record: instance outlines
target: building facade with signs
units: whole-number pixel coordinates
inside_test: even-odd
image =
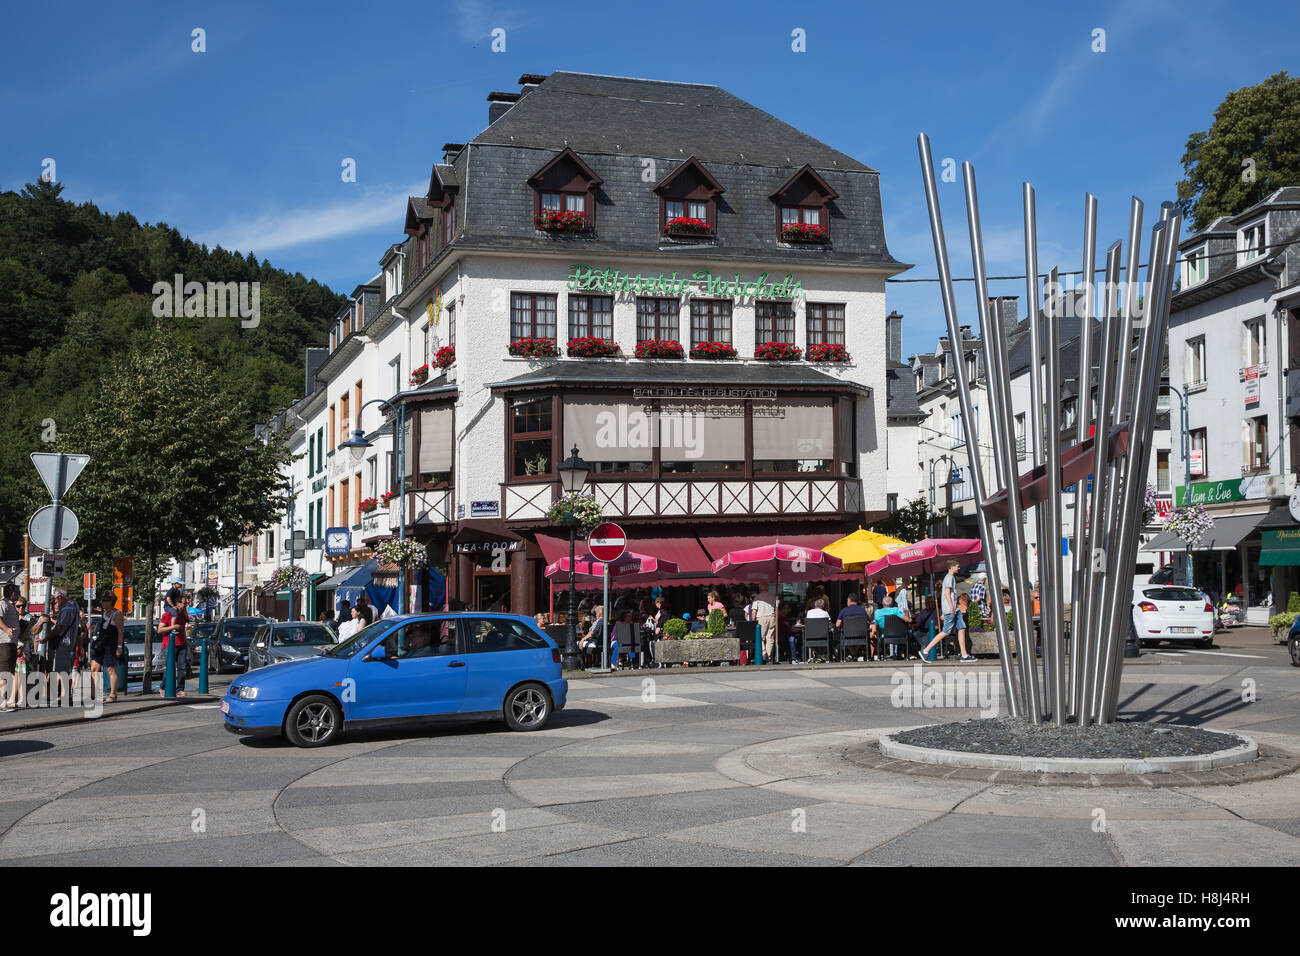
[[[1295,487],[1300,386],[1300,338],[1288,326],[1300,300],[1300,187],[1286,187],[1238,215],[1218,219],[1180,243],[1181,285],[1172,302],[1169,337],[1170,383],[1187,396],[1192,503],[1202,502],[1215,518],[1215,526],[1193,553],[1196,584],[1213,593],[1237,595],[1257,622],[1268,618],[1267,596],[1283,608],[1296,580],[1291,556],[1265,544],[1269,532],[1300,529],[1285,504]],[[1186,469],[1179,440],[1174,442],[1172,467],[1176,506],[1187,502]],[[1169,546],[1171,559],[1180,564],[1179,542],[1166,538],[1156,543]]]

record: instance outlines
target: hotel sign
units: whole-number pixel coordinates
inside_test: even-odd
[[[802,295],[802,282],[788,273],[779,281],[769,281],[770,273],[764,272],[747,282],[738,272],[730,276],[716,275],[709,270],[698,270],[685,277],[677,272],[647,276],[641,273],[634,275],[612,267],[602,268],[585,264],[572,264],[567,284],[567,289],[610,293],[625,292],[651,296],[680,296],[688,292],[715,297],[735,299],[749,298],[794,299]]]

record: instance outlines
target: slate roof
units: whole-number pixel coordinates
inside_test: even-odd
[[[562,360],[521,374],[512,378],[486,384],[488,388],[514,389],[557,385],[597,387],[610,386],[688,386],[774,388],[778,387],[852,389],[869,393],[871,389],[858,383],[840,379],[804,364],[754,363],[717,364],[661,362],[656,365],[651,377],[643,364],[622,362],[594,363],[582,360],[566,361]]]
[[[918,404],[913,371],[911,367],[904,363],[888,362],[886,370],[887,396],[886,394],[887,420],[923,419],[926,415]]]

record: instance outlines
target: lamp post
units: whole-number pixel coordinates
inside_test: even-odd
[[[577,670],[581,668],[581,658],[578,650],[576,636],[576,593],[575,554],[577,525],[570,514],[569,525],[570,546],[569,551],[569,589],[566,628],[566,644],[562,665],[565,670]],[[565,495],[579,493],[585,486],[590,468],[579,456],[578,448],[575,443],[570,457],[560,464],[558,470]]]
[[[1184,463],[1185,481],[1185,504],[1190,506],[1191,500],[1190,438],[1188,409],[1186,397],[1182,391],[1170,384],[1168,388],[1171,393],[1177,396],[1180,404],[1180,445],[1181,455]],[[1187,550],[1185,565],[1185,583],[1188,588],[1193,587],[1192,549],[1189,543]]]
[[[339,444],[339,448],[347,448],[356,462],[360,462],[366,449],[372,446],[372,442],[367,441],[361,428],[361,415],[364,408],[372,404],[381,404],[394,413],[396,462],[399,486],[399,541],[404,541],[406,524],[405,519],[404,405],[394,405],[386,399],[371,399],[357,409],[356,426],[350,439]],[[406,614],[405,564],[399,567],[398,614]]]
[[[953,457],[947,454],[943,454],[936,458],[931,460],[929,467],[930,507],[933,514],[936,502],[935,466],[938,462],[946,460],[950,466],[948,479],[944,483],[944,487],[950,489],[957,483],[954,479],[954,475],[959,466]],[[932,522],[929,527],[931,536],[933,536],[933,527]]]

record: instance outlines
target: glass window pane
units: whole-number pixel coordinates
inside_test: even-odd
[[[744,405],[700,402],[660,403],[656,416],[662,471],[670,473],[710,473],[742,471],[745,456],[744,437]]]
[[[832,407],[825,399],[790,399],[776,407],[754,403],[753,431],[755,471],[820,471],[829,469],[833,454],[834,429]]]
[[[566,194],[567,207],[569,211],[583,212],[585,209],[585,195],[581,194]]]
[[[548,210],[561,211],[561,195],[558,193],[543,193],[542,198],[542,208]]]
[[[805,208],[803,211],[803,221],[807,224],[815,225],[820,224],[820,210],[815,208]]]
[[[670,200],[665,202],[665,212],[667,219],[678,218],[684,216],[683,206],[683,202]]]
[[[783,207],[781,211],[783,224],[788,224],[797,223],[799,212],[796,207]]]
[[[435,475],[449,473],[452,467],[452,408],[447,408],[421,410],[420,415],[420,445],[418,454],[420,475],[426,476],[426,481],[436,481],[442,479],[427,477]]]
[[[703,220],[707,219],[707,213],[706,211],[707,203],[693,201],[689,203],[689,209],[688,216]]]

